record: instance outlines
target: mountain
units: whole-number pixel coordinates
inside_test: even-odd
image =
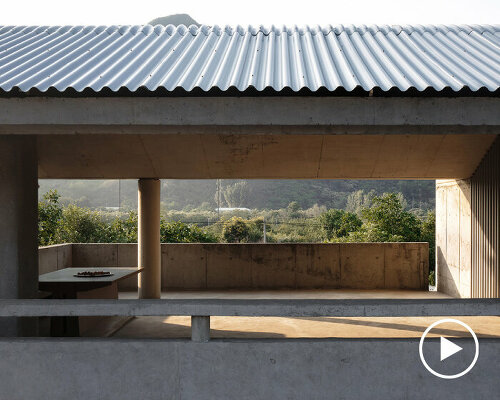
[[[330,208],[348,208],[348,199],[351,194],[351,201],[363,202],[362,198],[370,193],[379,195],[385,192],[401,192],[407,201],[407,208],[433,209],[435,201],[435,181],[425,180],[221,180],[221,206],[244,207],[262,209],[277,209],[286,207],[290,202],[297,202],[301,208],[306,209],[316,204]],[[125,207],[135,208],[137,204],[137,180],[40,180],[39,197],[51,189],[57,189],[64,202],[74,202],[85,207],[114,207],[120,204]],[[164,179],[162,183],[162,202],[170,209],[180,210],[201,207],[213,209],[217,206],[216,199],[217,180],[172,180]]]
[[[200,24],[187,14],[174,14],[168,16],[160,17],[152,20],[147,24],[154,25],[161,25],[166,26],[170,24],[175,26],[182,25],[188,26],[193,25],[201,26]]]

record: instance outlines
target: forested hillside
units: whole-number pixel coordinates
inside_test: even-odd
[[[244,207],[254,209],[278,209],[286,207],[292,202],[297,202],[301,209],[307,209],[315,205],[351,211],[355,211],[366,203],[367,196],[380,195],[386,192],[402,193],[407,203],[405,208],[427,210],[434,208],[435,186],[434,181],[396,180],[231,180],[221,180],[221,207]],[[95,208],[120,206],[126,209],[136,208],[137,198],[137,182],[130,180],[40,180],[39,196],[51,189],[57,189],[63,204],[74,203],[83,207]],[[217,207],[217,180],[162,180],[162,201],[165,209],[184,210],[199,208],[212,210]]]

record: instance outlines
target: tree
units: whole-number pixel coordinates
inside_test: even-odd
[[[239,181],[239,182],[226,186],[222,191],[223,196],[225,201],[229,207],[234,208],[239,207],[243,207],[246,203],[248,197],[250,193],[250,189],[248,183],[245,181]]]
[[[300,210],[301,210],[300,206],[297,201],[293,201],[289,203],[287,207],[287,213],[289,218],[298,218],[302,215],[300,215]]]
[[[351,232],[358,231],[362,225],[362,221],[358,218],[356,214],[337,209],[331,209],[320,216],[320,223],[327,239],[346,237]]]
[[[59,224],[62,218],[62,207],[59,202],[60,196],[56,190],[51,190],[43,195],[43,200],[38,203],[38,237],[39,245],[43,246],[52,244],[55,242]]]
[[[373,198],[376,193],[372,190],[366,194],[363,190],[357,190],[357,191],[350,193],[347,198],[346,207],[346,211],[359,215],[360,215],[362,210],[369,207]]]
[[[225,241],[229,243],[235,243],[248,242],[250,234],[250,230],[246,222],[242,218],[236,217],[232,217],[232,218],[224,222],[222,234]]]
[[[381,241],[419,241],[421,238],[421,221],[413,214],[405,210],[403,206],[404,200],[400,194],[392,193],[385,193],[384,195],[373,197],[371,207],[362,210],[362,215],[367,224],[371,225],[373,229],[377,231],[380,236]]]
[[[64,208],[57,235],[56,237],[57,243],[110,243],[115,242],[115,236],[110,224],[105,221],[98,212],[88,209],[79,207],[73,204],[71,204]]]

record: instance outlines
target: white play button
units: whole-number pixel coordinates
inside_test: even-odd
[[[462,350],[464,350],[459,346],[455,344],[449,340],[441,336],[440,339],[440,361],[442,361]]]
[[[449,318],[445,318],[432,323],[424,332],[419,343],[419,356],[425,368],[433,375],[443,379],[456,379],[468,373],[474,366],[478,360],[479,352],[479,343],[476,335],[472,329],[466,324],[460,320]],[[427,346],[430,364],[437,368],[436,370],[431,367],[424,357],[424,344],[427,335],[432,329],[442,324],[456,324],[467,330],[474,341],[474,345],[475,349],[474,356],[470,364],[465,368],[465,363],[471,356],[469,341],[463,337],[457,338],[457,342],[464,345],[464,347],[459,346],[451,341],[439,335],[441,341],[437,342],[437,338],[429,338]],[[449,360],[445,363],[441,362],[463,350],[462,354]],[[440,363],[438,360],[438,353],[440,353]],[[454,371],[462,368],[464,369],[459,372]],[[436,350],[439,343],[440,351]]]

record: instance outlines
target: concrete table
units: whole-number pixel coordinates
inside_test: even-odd
[[[53,298],[64,299],[118,299],[118,281],[140,273],[143,269],[133,268],[67,268],[40,275],[39,278],[39,290],[51,292]],[[128,317],[54,317],[51,319],[50,336],[80,336],[81,333],[100,336],[117,329],[129,319]],[[102,277],[79,277],[73,276],[80,272],[86,271],[109,271],[114,275]],[[100,326],[101,329],[96,329]]]

